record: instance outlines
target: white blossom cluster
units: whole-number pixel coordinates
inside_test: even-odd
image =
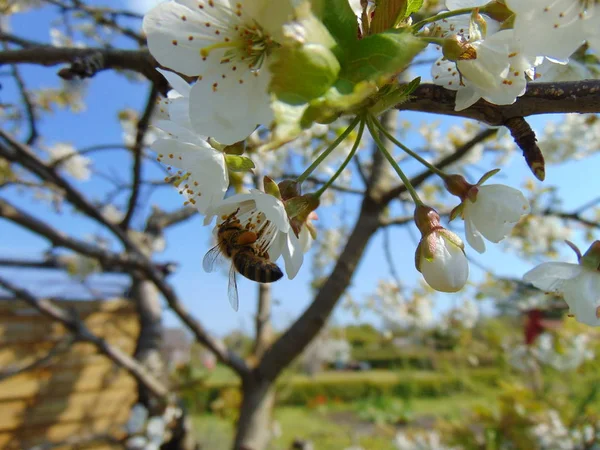
[[[533,346],[519,345],[512,347],[505,345],[505,349],[507,356],[507,360],[512,367],[525,372],[531,371],[535,366],[536,362],[544,366],[547,366],[559,371],[566,371],[575,370],[587,361],[593,359],[595,355],[593,351],[590,347],[590,336],[583,334],[557,337],[549,333],[543,333],[536,340]]]
[[[422,432],[410,434],[405,432],[398,432],[395,437],[394,443],[396,450],[460,450],[456,447],[449,447],[443,443],[439,432],[435,431],[424,431]]]
[[[170,440],[171,432],[169,427],[177,420],[181,417],[182,412],[180,408],[169,406],[166,408],[162,415],[149,416],[149,412],[145,406],[141,404],[137,404],[132,407],[129,419],[125,426],[125,430],[129,436],[124,445],[127,450],[159,450],[162,444]]]
[[[396,59],[397,51],[382,57],[383,66],[353,86],[355,90],[346,96],[334,83],[352,78],[343,61],[331,49],[338,45],[354,51],[353,45],[371,31],[370,17],[377,5],[360,1],[339,14],[348,14],[344,38],[330,20],[313,11],[312,2],[249,0],[234,2],[226,0],[171,1],[161,3],[144,16],[143,26],[150,52],[164,69],[158,69],[173,88],[166,98],[158,102],[156,127],[162,132],[151,146],[167,167],[181,195],[203,215],[207,226],[216,217],[217,248],[206,255],[203,268],[212,270],[216,250],[233,259],[229,285],[235,287],[235,271],[257,281],[259,277],[237,269],[235,256],[243,244],[246,254],[261,259],[263,264],[272,264],[282,256],[288,278],[295,278],[317,233],[311,221],[320,202],[335,201],[335,196],[320,197],[338,179],[360,145],[365,127],[397,175],[405,181],[406,190],[416,204],[415,222],[421,233],[414,264],[429,286],[441,292],[457,292],[466,285],[470,271],[462,239],[441,225],[439,213],[422,201],[378,136],[387,132],[376,117],[390,107],[383,100],[402,98],[392,85],[374,83],[400,71],[407,61],[391,69],[382,67]],[[481,98],[499,105],[511,104],[525,92],[527,82],[539,78],[568,77],[567,71],[553,70],[551,64],[568,64],[570,56],[584,45],[593,52],[600,46],[600,15],[597,2],[573,0],[492,1],[478,0],[446,0],[447,11],[413,24],[410,13],[401,18],[402,30],[385,38],[404,39],[401,48],[413,57],[429,43],[439,45],[444,54],[432,67],[434,82],[456,91],[456,110],[468,108]],[[387,134],[388,139],[443,179],[446,190],[462,200],[449,217],[464,219],[466,241],[478,253],[486,251],[486,241],[497,243],[509,236],[522,217],[531,212],[528,200],[519,190],[500,184],[485,184],[498,170],[489,171],[474,185],[460,175],[444,173]],[[304,154],[308,167],[298,178],[279,183],[265,176],[263,187],[227,197],[231,172],[247,172],[257,165],[247,156],[242,156],[249,143],[261,169],[277,177],[294,147],[306,150],[316,146],[317,152]],[[423,134],[432,154],[443,155],[477,133],[476,128],[453,128],[443,137],[430,124]],[[590,324],[600,322],[600,301],[590,289],[573,295],[587,294],[583,307],[572,298],[567,300],[578,319]],[[547,282],[546,266],[526,279],[539,287],[557,292],[558,285]],[[324,177],[317,192],[301,195],[300,184],[311,181],[311,173]],[[509,147],[507,138],[496,149],[499,161],[505,160]],[[478,145],[471,154],[471,164],[480,161],[484,146]],[[588,131],[581,139],[596,141],[596,130]],[[230,290],[230,302],[237,309],[237,295]],[[342,132],[335,131],[336,123],[349,124]],[[356,133],[352,146],[343,140]],[[226,229],[234,238],[219,237]],[[336,121],[345,112],[353,116]],[[594,312],[594,318],[581,316]]]
[[[79,154],[71,144],[63,143],[58,143],[48,149],[48,153],[50,154],[50,164],[55,164],[60,169],[66,171],[69,175],[78,180],[84,181],[90,178],[91,174],[91,159]]]
[[[457,92],[455,110],[462,110],[472,105],[481,98],[498,105],[506,105],[514,103],[516,99],[525,93],[527,82],[543,77],[543,81],[552,81],[552,77],[560,78],[561,73],[546,67],[540,73],[535,71],[542,63],[567,65],[569,57],[585,43],[594,51],[600,51],[600,20],[599,7],[594,1],[562,0],[507,0],[502,4],[485,0],[446,0],[446,7],[451,11],[466,8],[481,7],[471,15],[460,15],[437,20],[435,25],[426,31],[430,35],[443,39],[443,55],[432,66],[432,76],[435,83]]]
[[[559,414],[556,410],[550,410],[536,418],[538,422],[531,430],[531,434],[536,440],[541,450],[597,450],[600,446],[598,443],[599,434],[590,423],[578,428],[569,428],[563,421]]]
[[[560,122],[549,121],[544,128],[543,133],[540,139],[540,145],[544,150],[544,156],[547,162],[554,163],[559,163],[571,160],[575,160],[584,158],[598,152],[599,148],[597,144],[600,140],[600,118],[596,115],[566,114]]]

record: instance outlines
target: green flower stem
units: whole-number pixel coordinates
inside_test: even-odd
[[[404,151],[410,156],[418,161],[430,170],[441,178],[445,180],[448,175],[423,158],[415,152],[410,149],[403,144],[399,141],[390,133],[385,128],[374,116],[370,116],[371,122],[393,143]]]
[[[360,144],[364,130],[365,124],[365,120],[363,117],[359,125],[357,137],[352,148],[347,157],[343,162],[338,169],[330,179],[317,191],[314,194],[318,199],[326,190],[339,176],[350,162],[354,156]]]
[[[373,120],[371,117],[367,117],[367,125],[372,137],[379,149],[394,169],[399,176],[406,187],[414,202],[418,206],[422,206],[423,202],[419,198],[418,194],[410,182],[408,178],[401,169],[390,153],[389,153],[384,144],[379,137],[377,127],[373,124]]]
[[[317,158],[296,180],[299,183],[301,183],[307,179],[311,174],[329,155],[353,130],[358,124],[362,118],[361,116],[357,116],[351,123],[348,127],[331,145],[320,154]]]
[[[420,30],[424,26],[430,23],[438,21],[444,19],[460,15],[470,14],[477,8],[473,7],[464,8],[458,9],[451,11],[449,11],[435,15],[423,20],[416,23],[412,26],[413,31],[416,32]]]

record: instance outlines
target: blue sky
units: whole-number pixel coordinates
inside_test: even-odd
[[[218,335],[239,327],[251,332],[257,285],[239,276],[240,310],[237,314],[231,309],[227,300],[227,280],[225,274],[206,274],[202,269],[202,258],[210,246],[210,229],[203,226],[199,216],[171,229],[167,235],[168,249],[155,258],[160,261],[178,261],[181,267],[170,279],[183,301],[192,312]],[[131,84],[121,75],[110,72],[103,72],[90,80],[86,99],[87,107],[85,113],[74,115],[68,111],[58,110],[52,115],[45,115],[40,122],[40,130],[46,144],[68,141],[79,148],[97,144],[122,143],[122,132],[116,113],[119,109],[132,108],[139,111],[143,106],[148,87],[145,83]],[[600,177],[587,177],[585,183],[573,181],[581,179],[582,173],[594,173],[600,162],[599,156],[547,168],[547,183],[561,186],[565,209],[577,207],[595,197],[600,188]],[[308,263],[294,280],[285,279],[273,285],[273,297],[278,301],[273,311],[275,324],[280,327],[285,326],[305,308],[311,299],[310,283],[311,271]],[[382,261],[382,235],[377,235],[371,242],[354,278],[351,293],[353,298],[359,299],[373,292],[380,277],[388,272],[388,267]],[[68,233],[82,237],[98,231],[90,222],[67,212],[62,216],[50,212],[44,204],[11,191],[9,199]],[[44,241],[4,221],[0,221],[0,252],[3,256],[36,257],[45,246]],[[392,230],[393,253],[397,271],[408,285],[420,279],[413,262],[415,244],[407,230]],[[37,12],[14,16],[11,21],[13,33],[26,38],[47,42],[50,21],[57,16],[47,7]],[[523,261],[500,246],[489,245],[487,254],[473,256],[475,260],[493,269],[500,275],[519,276],[534,264],[530,261]],[[110,151],[94,157],[95,167],[105,172],[125,177],[129,174],[131,162],[121,151]],[[22,71],[28,85],[36,88],[59,86],[56,67],[23,66]],[[61,293],[60,274],[34,271],[27,274],[0,268],[1,275],[17,275],[24,286],[56,285],[54,293]],[[517,150],[509,164],[503,168],[503,183],[518,186],[527,178],[532,178]],[[155,203],[167,210],[178,208],[182,202],[174,188],[166,187],[157,190],[150,200],[144,204],[145,212]],[[102,180],[95,179],[80,185],[82,190],[93,197],[98,196],[104,184]],[[442,311],[455,303],[461,294],[437,296],[436,310]],[[14,87],[4,80],[0,96],[3,103],[17,99]],[[437,120],[441,117],[415,113],[404,113],[400,119],[416,122]],[[338,308],[334,319],[340,323],[353,320],[350,314]],[[356,200],[346,196],[344,200],[348,214],[356,214]],[[554,118],[536,118],[530,121],[534,128],[541,130],[546,120],[557,120]],[[322,222],[333,223],[332,213],[319,211]],[[477,280],[483,273],[472,265],[472,279]],[[479,175],[490,168],[477,166],[470,173]],[[133,223],[140,226],[145,214],[139,213]],[[172,325],[178,322],[167,313],[166,323]],[[123,7],[123,2],[105,2],[101,4]],[[158,178],[162,175],[156,169],[150,168],[148,172]],[[374,320],[373,315],[365,314],[361,319]],[[123,204],[127,197],[119,197],[116,204]],[[445,127],[457,119],[444,119]],[[125,46],[129,44],[122,40],[114,43]],[[585,242],[574,240],[585,248]]]

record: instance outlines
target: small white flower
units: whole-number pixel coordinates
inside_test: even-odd
[[[591,326],[600,326],[600,272],[578,264],[555,262],[546,262],[536,267],[525,274],[523,279],[541,290],[558,294],[562,294],[572,313],[578,321]]]
[[[269,124],[273,117],[267,90],[270,78],[266,62],[270,49],[282,40],[283,26],[294,12],[290,1],[272,2],[265,0],[231,2],[227,0],[200,0],[196,1],[176,0],[159,4],[144,17],[143,27],[148,39],[148,45],[151,53],[162,65],[180,73],[198,78],[191,91],[191,119],[198,132],[211,136],[223,144],[231,144],[244,139],[260,124]]]
[[[596,48],[597,40],[600,35],[600,15],[594,2],[574,0],[506,0],[506,5],[515,13],[514,26],[515,35],[517,40],[527,54],[545,56],[561,62],[566,63],[570,55],[587,39],[592,48]]]
[[[72,145],[64,143],[57,143],[48,150],[50,154],[50,163],[57,164],[58,168],[65,170],[68,173],[74,178],[81,181],[84,181],[89,179],[91,175],[91,160],[88,158],[79,154]]]
[[[207,210],[204,225],[210,224],[214,216],[218,216],[215,232],[219,225],[233,213],[244,229],[257,233],[259,237],[255,244],[256,248],[271,261],[275,262],[281,255],[284,259],[285,269],[289,279],[293,279],[298,272],[303,262],[303,251],[302,244],[292,229],[283,203],[275,197],[258,190],[254,189],[247,193],[237,194],[227,198],[215,204]]]
[[[523,215],[528,214],[530,210],[529,203],[520,190],[499,184],[478,186],[475,201],[467,197],[463,204],[463,216],[465,223],[465,230],[467,241],[477,252],[483,253],[485,249],[484,237],[491,242],[497,243],[507,237]]]
[[[514,38],[513,30],[502,30],[485,38],[472,41],[468,45],[472,50],[473,58],[460,59],[456,63],[443,58],[438,59],[432,68],[432,75],[434,83],[457,91],[455,110],[459,111],[472,105],[481,98],[498,105],[505,105],[514,103],[517,98],[525,93],[528,76],[533,78],[533,70],[535,66],[541,63],[542,59],[528,56],[522,52]]]
[[[469,271],[467,259],[464,252],[464,246],[460,238],[450,231],[443,229],[433,231],[423,238],[419,244],[417,251],[416,260],[417,268],[422,274],[428,285],[434,289],[441,292],[456,292],[463,288],[468,278]]]
[[[166,103],[161,103],[160,114],[169,120],[158,120],[154,125],[163,131],[165,136],[154,141],[151,146],[158,154],[158,160],[167,165],[170,169],[177,168],[175,184],[181,193],[203,215],[209,207],[217,202],[222,200],[229,185],[229,177],[224,154],[210,146],[204,136],[200,135],[193,130],[189,118],[189,98],[190,86],[179,76],[171,72],[161,71],[174,89],[170,93]]]

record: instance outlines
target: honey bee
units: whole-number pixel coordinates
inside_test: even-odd
[[[203,260],[204,271],[211,272],[215,269],[215,263],[222,255],[232,261],[229,273],[228,294],[230,303],[234,310],[238,311],[239,303],[237,288],[236,272],[253,281],[263,283],[270,283],[281,279],[283,274],[280,268],[274,263],[269,260],[268,254],[260,251],[255,244],[261,235],[253,231],[246,230],[235,216],[239,209],[228,216],[219,226],[217,232],[217,244],[207,252]]]

